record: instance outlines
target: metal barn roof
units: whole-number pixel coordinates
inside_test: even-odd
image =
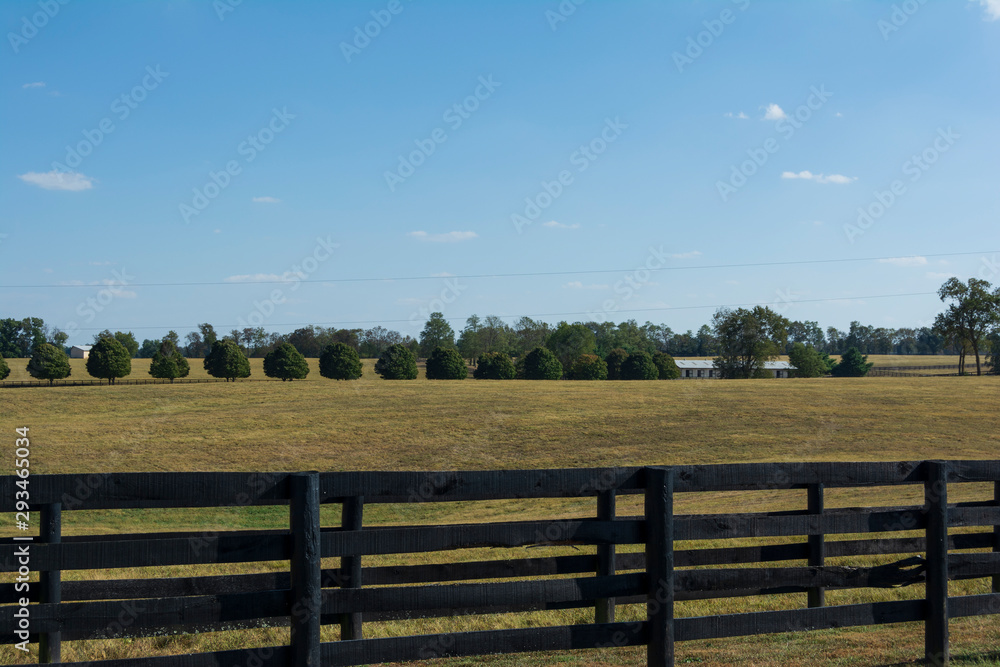
[[[675,359],[675,363],[679,369],[715,369],[714,361],[702,359],[692,360]],[[787,361],[770,361],[764,363],[764,369],[769,370],[793,370],[796,368]]]

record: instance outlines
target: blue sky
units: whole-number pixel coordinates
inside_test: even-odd
[[[3,29],[0,176],[0,316],[41,316],[82,344],[103,328],[133,330],[141,341],[207,321],[224,330],[251,324],[285,332],[302,323],[366,327],[379,323],[415,336],[429,310],[442,310],[458,329],[468,314],[664,322],[676,330],[699,327],[720,304],[769,304],[788,317],[843,328],[853,319],[880,326],[926,326],[941,307],[933,293],[949,275],[1000,280],[996,157],[1000,151],[1000,2],[764,2],[436,2],[429,0],[358,2],[108,2],[6,1],[0,7]],[[720,268],[727,265],[866,258],[874,260]],[[477,278],[447,277],[524,273],[549,275]]]

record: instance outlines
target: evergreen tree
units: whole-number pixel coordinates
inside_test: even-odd
[[[51,386],[56,379],[63,379],[70,376],[71,370],[68,357],[62,349],[48,343],[44,343],[35,347],[26,369],[31,376],[38,379],[49,380]]]
[[[215,378],[225,378],[227,382],[234,381],[238,378],[245,378],[251,375],[249,361],[235,341],[227,338],[213,342],[211,350],[204,360],[203,364],[206,371]]]
[[[536,347],[524,357],[524,370],[523,375],[525,379],[532,380],[557,380],[561,378],[563,374],[563,366],[551,351],[546,348],[540,347]]]
[[[662,352],[658,352],[653,355],[652,359],[658,370],[658,379],[663,380],[676,379],[680,377],[680,371],[671,355]]]
[[[865,376],[874,364],[867,362],[867,356],[862,355],[858,348],[852,347],[845,352],[842,356],[840,362],[835,365],[832,371],[832,375],[836,377],[861,377]]]
[[[174,379],[186,377],[190,371],[190,365],[186,358],[178,351],[175,343],[169,340],[164,340],[151,359],[149,373],[153,378],[170,379],[172,383]]]
[[[283,381],[291,381],[295,379],[304,379],[308,374],[310,369],[303,355],[292,345],[288,343],[281,343],[272,351],[265,356],[263,362],[264,372],[267,377],[279,378]]]
[[[8,365],[2,356],[0,356],[0,380],[6,379],[9,375],[11,371]]]
[[[465,361],[456,349],[452,348],[437,347],[433,350],[426,363],[426,378],[430,380],[460,380],[468,377],[468,370]]]
[[[622,368],[629,355],[623,348],[615,348],[610,351],[605,359],[607,366],[607,380],[617,380],[626,379],[622,377]]]
[[[648,353],[641,351],[628,355],[621,368],[621,380],[656,380],[659,376],[659,370],[652,358]]]
[[[325,347],[319,359],[320,373],[323,377],[338,380],[354,380],[360,378],[363,372],[362,366],[357,349],[342,342],[337,342]]]
[[[418,378],[418,371],[415,358],[411,350],[403,344],[397,343],[388,347],[379,358],[375,365],[375,372],[387,380],[412,380]]]
[[[586,354],[578,357],[574,362],[569,372],[569,378],[573,380],[604,380],[608,379],[608,367],[606,362],[597,355],[590,354]]]
[[[455,336],[454,331],[441,312],[435,312],[430,315],[421,333],[419,341],[420,347],[420,354],[425,358],[429,358],[435,349],[440,347],[446,349],[455,347]]]
[[[474,378],[479,379],[492,379],[503,380],[514,379],[516,375],[516,370],[514,364],[507,354],[499,352],[489,352],[484,354],[479,358],[479,362],[473,374]]]

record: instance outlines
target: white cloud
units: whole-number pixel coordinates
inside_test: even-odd
[[[47,85],[43,82],[33,82],[31,83],[27,83],[22,85],[22,89],[42,88]]]
[[[980,0],[980,4],[984,7],[985,11],[984,21],[993,21],[1000,20],[1000,0]]]
[[[764,120],[782,120],[787,118],[787,114],[783,111],[779,105],[773,103],[765,107],[765,111]]]
[[[93,188],[93,179],[77,172],[68,172],[64,173],[54,170],[42,173],[30,172],[17,176],[23,181],[48,190],[81,191]]]
[[[894,266],[903,267],[925,266],[928,262],[926,258],[922,256],[913,256],[909,257],[904,257],[886,258],[878,260],[881,263],[890,264]]]
[[[810,180],[824,184],[830,183],[837,184],[848,184],[856,180],[858,177],[850,177],[839,174],[832,174],[828,176],[821,174],[815,174],[807,170],[799,172],[792,172],[786,171],[781,174],[781,178],[786,179],[795,179]]]
[[[224,279],[225,282],[238,283],[273,282],[292,282],[304,279],[305,275],[300,272],[286,272],[283,274],[263,273],[253,274],[243,274],[230,276]]]
[[[256,203],[279,203],[281,200],[277,198],[269,196],[264,196],[260,197],[253,197],[252,201]]]
[[[726,118],[743,119],[747,119],[750,117],[741,111],[735,114],[732,112],[728,112],[724,114]]]
[[[543,227],[551,228],[564,229],[577,229],[581,226],[577,223],[571,224],[566,224],[558,222],[553,220],[543,223]]]
[[[479,238],[477,233],[470,231],[455,231],[439,234],[429,234],[425,231],[414,231],[407,234],[409,236],[423,241],[434,242],[459,242]]]
[[[703,254],[699,251],[690,251],[688,252],[672,254],[669,256],[673,259],[688,259],[700,257]]]

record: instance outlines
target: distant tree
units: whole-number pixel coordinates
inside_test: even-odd
[[[433,312],[426,322],[419,339],[421,356],[428,358],[437,347],[447,349],[455,347],[454,331],[441,312]]]
[[[32,377],[44,380],[49,380],[51,386],[56,379],[63,379],[70,376],[71,370],[68,357],[62,349],[46,343],[36,346],[27,366],[27,370]]]
[[[554,331],[549,335],[545,346],[553,352],[564,368],[570,367],[575,359],[584,354],[594,354],[596,350],[596,340],[593,331],[583,324],[569,324],[561,321]]]
[[[656,380],[659,376],[659,370],[652,358],[647,352],[642,351],[638,351],[629,355],[622,365],[621,372],[621,379],[626,380]]]
[[[70,335],[57,328],[53,330],[48,339],[49,343],[61,349],[65,348],[67,342]]]
[[[652,357],[653,362],[657,368],[658,372],[658,379],[663,380],[676,379],[680,377],[680,371],[675,362],[672,356],[663,352],[657,352]]]
[[[789,363],[795,367],[794,373],[795,377],[811,378],[820,377],[830,372],[825,362],[824,357],[828,359],[829,357],[820,353],[816,348],[796,341],[791,346],[789,353]]]
[[[264,372],[267,377],[279,378],[283,381],[291,381],[295,379],[304,379],[308,374],[310,370],[305,358],[295,347],[288,343],[281,343],[272,351],[265,356],[263,362]]]
[[[947,333],[957,342],[967,342],[975,354],[977,375],[981,375],[981,365],[980,350],[984,345],[987,335],[1000,321],[1000,289],[992,291],[989,281],[971,277],[966,284],[954,277],[946,281],[938,291],[939,298],[948,305],[948,309],[937,317],[936,324],[940,330]]]
[[[488,352],[479,357],[479,362],[473,374],[474,378],[479,379],[490,379],[503,380],[514,379],[516,374],[516,369],[508,354],[500,352]]]
[[[532,380],[557,380],[562,377],[564,370],[562,365],[552,352],[548,349],[543,347],[537,347],[524,357],[524,370],[523,375],[525,379]]]
[[[234,381],[238,378],[245,378],[251,376],[251,371],[248,359],[235,341],[228,339],[214,341],[210,352],[203,361],[204,369],[215,378],[225,378],[227,382]]]
[[[587,354],[577,358],[572,365],[569,372],[569,378],[572,380],[606,380],[608,373],[607,363],[597,355]]]
[[[465,361],[454,347],[446,347],[440,346],[433,349],[426,362],[426,378],[430,380],[460,380],[468,377],[468,369]]]
[[[160,349],[162,342],[161,340],[156,340],[144,339],[139,349],[138,358],[152,358]]]
[[[397,343],[388,347],[379,358],[375,365],[375,372],[385,380],[412,380],[417,378],[418,374],[415,356],[410,349],[401,343]]]
[[[995,375],[1000,375],[1000,328],[990,334],[988,341],[990,349],[987,364],[991,370],[990,372]]]
[[[10,369],[4,358],[0,355],[0,380],[6,379],[10,374]]]
[[[320,374],[326,378],[338,380],[354,380],[360,378],[363,372],[362,366],[357,349],[345,343],[337,342],[325,347],[319,359]]]
[[[623,348],[614,348],[608,354],[605,359],[607,366],[607,379],[612,380],[622,380],[622,368],[629,355]]]
[[[188,361],[178,350],[175,342],[171,340],[164,340],[159,348],[154,354],[151,360],[149,373],[153,378],[170,379],[172,383],[174,379],[186,377],[190,371],[190,366]]]
[[[90,351],[86,361],[87,372],[94,377],[108,380],[109,384],[114,384],[118,378],[128,376],[131,372],[131,360],[132,356],[127,348],[115,337],[103,337],[96,341]]]
[[[831,374],[836,377],[861,377],[865,376],[874,364],[867,362],[867,356],[862,355],[860,351],[856,348],[852,347],[843,354],[839,363],[834,366]]]
[[[95,344],[104,338],[113,338],[119,342],[127,351],[130,359],[138,356],[140,347],[132,332],[123,332],[119,331],[112,333],[107,329],[95,335],[94,340]]]
[[[550,329],[547,323],[533,320],[528,317],[521,317],[512,328],[511,348],[518,357],[522,357],[534,348],[544,346],[550,333]]]
[[[475,313],[468,318],[457,343],[458,350],[463,357],[475,363],[484,351],[480,336],[480,332],[482,328],[482,321]]]
[[[721,377],[730,379],[759,377],[763,372],[765,362],[775,359],[784,348],[787,337],[788,320],[766,307],[757,306],[752,309],[721,309],[712,317],[719,351],[715,364]]]

